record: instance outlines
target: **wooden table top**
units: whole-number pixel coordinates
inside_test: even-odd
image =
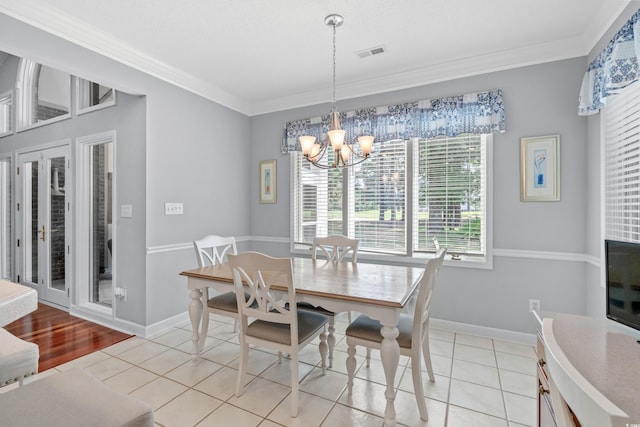
[[[300,294],[317,296],[398,308],[404,307],[416,288],[425,268],[364,263],[354,264],[347,262],[337,264],[323,260],[314,261],[307,258],[292,258],[293,263],[294,281],[296,292]],[[233,283],[233,279],[230,267],[227,263],[185,271],[179,274],[191,278]]]

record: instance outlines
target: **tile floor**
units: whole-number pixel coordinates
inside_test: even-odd
[[[250,383],[240,398],[234,396],[239,350],[237,334],[233,333],[233,323],[229,319],[212,315],[206,346],[201,358],[191,360],[191,326],[188,322],[149,339],[134,337],[40,374],[29,381],[77,366],[82,367],[114,389],[145,401],[154,408],[157,426],[331,426],[382,426],[385,405],[384,392],[384,378],[378,352],[374,351],[370,369],[364,363],[364,348],[358,348],[356,378],[351,402],[346,395],[346,343],[342,334],[347,324],[346,317],[338,316],[336,323],[336,346],[333,368],[322,377],[319,366],[320,358],[317,346],[311,345],[301,351],[299,413],[297,419],[289,416],[290,380],[288,359],[278,364],[276,354],[256,349],[250,351]],[[409,359],[402,356],[396,376],[396,407],[398,423],[404,426],[534,426],[536,422],[536,361],[533,347],[436,329],[430,331],[432,361],[436,377],[435,383],[429,383],[425,370],[424,381],[430,422],[422,422],[419,418],[414,396]],[[0,388],[5,393],[16,385]]]

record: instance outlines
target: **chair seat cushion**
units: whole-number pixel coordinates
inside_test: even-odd
[[[320,306],[316,307],[309,303],[305,302],[300,302],[296,304],[298,308],[299,309],[316,312],[329,316],[333,316],[336,314],[335,313],[324,308]]]
[[[238,313],[237,301],[235,292],[229,292],[227,293],[221,294],[213,297],[208,300],[207,305],[208,307],[213,309],[235,313]],[[245,298],[248,299],[250,295],[245,293]]]
[[[360,315],[346,329],[345,334],[356,338],[381,343],[383,339],[381,332],[382,324],[377,320],[372,319],[365,315]],[[401,315],[398,324],[399,335],[397,339],[399,346],[403,348],[411,348],[412,337],[413,317],[406,315]]]
[[[38,373],[39,348],[36,344],[22,340],[4,329],[0,327],[0,387],[20,380],[25,377]]]
[[[154,416],[152,408],[147,404],[132,397],[116,392],[82,369],[74,368],[69,370],[42,378],[11,391],[0,394],[0,412],[4,425],[12,425],[24,427],[37,427],[41,426],[56,427],[83,427],[87,426],[98,427],[116,426],[139,427],[154,427]]]
[[[290,325],[258,320],[256,320],[248,325],[246,335],[253,337],[267,340],[287,345],[291,345],[291,338]],[[315,312],[302,310],[298,310],[297,314],[299,343],[316,334],[324,325],[328,323],[328,316]]]

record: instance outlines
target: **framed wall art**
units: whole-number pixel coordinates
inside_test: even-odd
[[[521,176],[521,201],[560,201],[560,169],[559,146],[559,135],[550,135],[548,136],[528,137],[520,139],[520,144],[521,164],[520,168]]]
[[[264,160],[260,161],[259,168],[260,179],[259,186],[259,199],[260,203],[276,203],[276,188],[277,184],[276,175],[276,160]]]

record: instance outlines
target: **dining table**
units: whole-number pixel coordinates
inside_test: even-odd
[[[309,303],[337,313],[351,311],[359,312],[379,321],[382,325],[381,332],[383,339],[380,350],[386,383],[385,396],[386,400],[385,415],[385,426],[396,426],[396,420],[394,382],[400,355],[399,345],[396,339],[399,334],[397,326],[400,314],[409,310],[411,299],[416,290],[424,268],[408,266],[367,263],[336,263],[324,260],[295,257],[292,260],[296,301]],[[193,330],[193,356],[197,358],[204,347],[207,334],[209,316],[206,308],[207,288],[212,288],[220,292],[234,291],[232,270],[227,262],[213,266],[203,267],[181,272],[180,275],[186,276],[190,298],[188,310]],[[355,363],[354,354],[349,354],[347,363]]]

